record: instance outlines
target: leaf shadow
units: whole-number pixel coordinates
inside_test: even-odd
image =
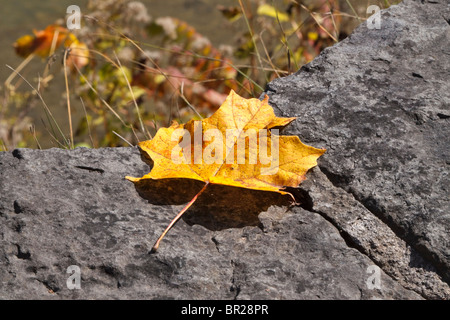
[[[258,216],[262,212],[267,211],[271,205],[288,206],[292,203],[292,198],[288,195],[284,195],[274,192],[263,191],[220,185],[210,184],[181,218],[189,225],[199,224],[212,231],[217,231],[230,228],[241,228],[247,226],[257,226],[263,228]],[[150,203],[156,205],[179,205],[186,204],[204,187],[204,182],[190,179],[167,179],[155,180],[147,179],[134,184],[139,195]]]

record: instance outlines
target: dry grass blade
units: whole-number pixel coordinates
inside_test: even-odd
[[[247,14],[243,5],[242,0],[239,0],[239,4],[245,21],[250,34],[251,39],[254,47],[257,58],[261,68],[263,68],[264,67],[262,61],[262,59],[259,53],[255,39],[254,33],[249,21],[247,17]],[[268,81],[267,77],[266,80],[267,81]]]
[[[67,58],[67,54],[69,53],[70,49],[66,49],[64,53],[63,62],[64,69],[65,85],[67,102],[68,118],[69,122],[70,138],[71,147],[73,150],[74,146],[74,139],[73,132],[72,119],[71,112],[70,95],[68,83],[67,70],[66,62]]]
[[[81,96],[80,98],[83,108],[86,119],[87,127],[89,136],[91,143],[91,144],[95,149],[95,145],[92,136],[89,121],[87,111],[83,100]]]
[[[329,32],[326,28],[324,28],[320,22],[308,8],[302,4],[301,3],[301,7],[307,11],[317,24],[321,30],[323,30],[333,41],[338,42],[338,40],[332,35]]]
[[[198,112],[195,108],[186,98],[184,94],[184,82],[181,83],[180,92],[180,96],[183,100],[189,107],[192,110],[202,119],[203,119],[203,116],[199,113]]]
[[[1,147],[2,149],[0,151],[8,151],[8,150],[2,139],[0,139]]]
[[[42,96],[38,90],[32,86],[30,82],[27,80],[18,72],[15,69],[8,65],[5,66],[8,68],[18,75],[24,81],[30,86],[37,95],[41,101],[43,105],[46,112],[47,117],[50,116],[57,128],[59,132],[59,133],[64,140],[65,144],[69,147],[70,147],[70,143],[66,138],[50,110]],[[51,122],[49,118],[49,123],[51,126]]]
[[[116,54],[115,50],[114,52],[114,55],[117,61],[118,65],[118,67],[121,71],[123,75],[128,87],[133,101],[135,106],[138,117],[140,124],[142,133],[143,133],[145,136],[148,131],[145,130],[145,129],[138,105],[135,98],[134,93],[131,86],[129,81],[124,71],[120,61]],[[148,137],[146,138],[152,138],[152,136]]]
[[[119,137],[121,139],[125,142],[132,147],[133,147],[133,144],[132,144],[127,140],[119,134],[117,132],[113,131],[112,132],[112,133]]]
[[[40,144],[37,138],[36,134],[36,130],[34,125],[30,126],[30,132],[32,135],[37,145],[40,150],[42,149]]]
[[[75,63],[74,66],[75,68],[79,74],[87,84],[91,90],[95,93],[102,103],[114,114],[125,127],[129,127],[116,111],[102,98],[100,96],[98,92],[92,85],[89,81],[83,74],[76,65]]]
[[[361,21],[361,19],[358,14],[349,0],[346,0],[346,2],[350,8],[353,12],[355,16],[358,20],[360,23]]]
[[[34,54],[30,54],[26,59],[22,61],[18,67],[14,70],[13,70],[14,72],[8,77],[4,83],[6,88],[10,88],[10,84],[17,74],[20,73],[23,68],[33,59],[35,55]]]

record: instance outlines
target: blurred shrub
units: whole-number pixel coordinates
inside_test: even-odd
[[[341,26],[343,14],[339,10],[339,0],[297,1],[286,0],[274,1],[239,0],[237,6],[231,7],[217,6],[224,18],[224,25],[239,25],[235,46],[213,46],[210,40],[185,22],[173,17],[160,17],[152,20],[142,2],[121,0],[110,1],[90,0],[88,4],[88,14],[84,16],[82,28],[73,33],[61,26],[53,23],[43,30],[21,37],[14,45],[17,54],[25,58],[24,65],[35,56],[46,58],[46,68],[43,76],[33,90],[29,85],[26,92],[16,90],[26,80],[13,73],[2,88],[4,95],[0,111],[0,149],[9,149],[19,146],[29,146],[30,136],[39,148],[39,140],[51,138],[54,145],[67,148],[78,145],[95,147],[133,145],[142,140],[151,138],[160,126],[168,126],[173,119],[183,122],[193,117],[208,116],[218,108],[231,89],[246,97],[259,96],[267,82],[295,71],[318,55],[324,48],[336,42],[342,37]],[[58,122],[46,106],[47,132],[34,132],[30,112],[36,103],[44,103],[40,92],[51,89],[52,76],[48,71],[48,66],[58,58],[65,60],[63,70],[67,84],[67,91],[62,94],[71,96],[66,105],[70,114],[70,101],[76,101],[84,107],[84,116],[71,125],[69,134],[67,128],[58,128]]]

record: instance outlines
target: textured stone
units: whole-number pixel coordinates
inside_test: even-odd
[[[367,287],[367,268],[374,264],[367,256],[348,246],[335,227],[318,214],[298,207],[291,207],[286,197],[272,193],[216,186],[207,191],[167,235],[156,254],[149,254],[149,249],[167,224],[183,206],[183,195],[189,196],[201,187],[186,180],[169,185],[153,186],[146,192],[136,189],[132,183],[124,179],[125,175],[142,175],[149,170],[136,148],[114,148],[94,150],[79,148],[72,151],[53,149],[44,151],[21,149],[0,154],[1,181],[0,206],[0,232],[2,243],[0,250],[0,298],[40,299],[57,298],[107,299],[111,298],[188,299],[364,299],[374,298],[413,299],[421,297],[404,288],[385,274],[381,274],[382,288],[371,290]],[[66,283],[68,278],[67,269],[71,264],[81,268],[81,289],[68,290]],[[175,195],[172,201],[166,193]]]
[[[364,23],[347,39],[324,51],[319,57],[292,76],[275,80],[267,88],[271,103],[279,115],[300,117],[284,132],[299,135],[305,143],[327,148],[327,153],[322,157],[316,174],[324,181],[323,174],[328,178],[327,190],[333,189],[334,196],[330,198],[319,187],[308,184],[301,187],[311,195],[314,209],[322,212],[340,228],[346,231],[358,247],[394,276],[415,271],[400,282],[407,287],[422,286],[423,278],[443,278],[445,282],[424,294],[428,297],[435,296],[431,291],[438,289],[440,297],[449,297],[448,284],[450,280],[450,232],[449,179],[450,150],[449,146],[450,126],[450,64],[448,44],[450,40],[450,7],[447,1],[406,1],[381,13],[381,29],[368,29]],[[342,210],[342,198],[354,198],[355,208],[347,213]],[[400,245],[382,249],[381,257],[371,246],[387,246],[386,238]],[[410,271],[399,271],[405,268],[411,267]],[[405,245],[408,249],[401,258]],[[386,224],[381,233],[379,227]],[[396,241],[389,233],[398,237]]]

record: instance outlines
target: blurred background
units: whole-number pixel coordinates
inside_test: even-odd
[[[1,11],[0,32],[0,152],[20,147],[37,148],[112,147],[134,145],[140,141],[152,138],[158,128],[168,126],[172,121],[185,122],[190,119],[210,116],[220,105],[231,90],[246,98],[259,96],[268,82],[278,77],[288,76],[313,59],[325,48],[345,39],[357,26],[368,18],[367,8],[374,4],[383,10],[399,1],[375,0],[318,0],[314,1],[274,0],[150,0],[137,1],[117,0],[81,0],[10,1],[0,0]],[[66,22],[70,15],[65,12],[70,4],[79,6],[81,14],[80,29],[68,30]]]

